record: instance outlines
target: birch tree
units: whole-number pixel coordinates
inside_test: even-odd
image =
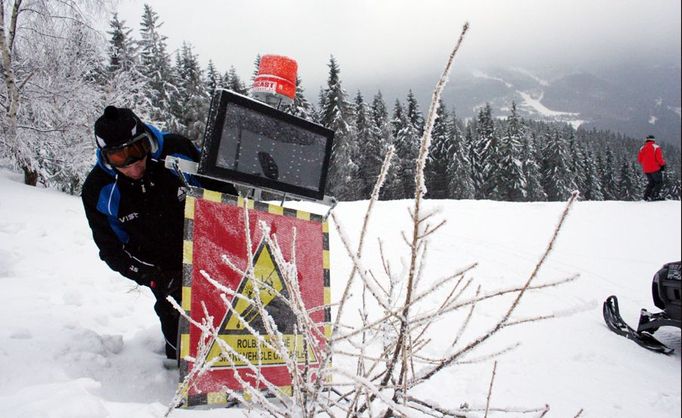
[[[95,12],[103,9],[104,1],[56,1],[40,0],[26,1],[18,0],[10,1],[0,0],[0,53],[3,84],[0,93],[0,117],[2,121],[1,151],[24,176],[24,183],[31,185],[50,183],[64,175],[63,165],[74,162],[57,150],[73,151],[76,146],[83,146],[86,135],[89,139],[90,122],[96,109],[95,86],[100,65],[97,59],[96,34],[91,25]],[[72,191],[78,188],[76,183]]]

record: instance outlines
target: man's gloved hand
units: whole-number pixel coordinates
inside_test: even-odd
[[[165,295],[170,295],[180,289],[182,285],[182,277],[183,275],[181,269],[176,271],[162,271],[158,277],[154,288]]]
[[[665,171],[666,167],[665,165],[664,165],[660,167],[660,171]]]
[[[153,265],[140,262],[133,258],[124,275],[130,278],[140,285],[154,288],[153,287],[154,282],[160,274],[160,269]]]

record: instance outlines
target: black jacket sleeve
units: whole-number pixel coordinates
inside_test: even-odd
[[[137,259],[127,252],[124,245],[115,234],[112,228],[108,217],[97,210],[98,190],[92,190],[87,181],[83,188],[82,199],[86,216],[93,235],[93,238],[99,250],[99,256],[111,269],[136,282],[141,285],[149,286],[151,282],[158,273],[158,269],[153,265]]]

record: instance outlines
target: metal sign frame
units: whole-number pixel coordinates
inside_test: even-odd
[[[215,93],[209,114],[202,152],[202,157],[198,167],[198,174],[231,182],[248,185],[252,187],[276,191],[283,194],[292,195],[315,200],[324,200],[324,195],[331,154],[334,132],[322,126],[286,113],[255,100],[221,88]],[[223,140],[222,135],[226,117],[226,108],[230,104],[250,110],[281,124],[288,125],[314,134],[324,139],[324,155],[320,156],[322,160],[319,182],[314,190],[306,187],[240,171],[226,168],[218,164],[219,149]]]
[[[311,317],[320,327],[327,339],[331,337],[330,251],[328,222],[322,216],[193,187],[188,190],[185,212],[182,307],[188,316],[201,322],[205,307],[214,318],[214,325],[220,329],[220,338],[246,356],[255,354],[253,343],[243,344],[246,348],[239,349],[239,340],[252,341],[256,338],[237,327],[215,287],[207,283],[201,272],[207,273],[215,280],[241,294],[250,290],[248,279],[220,262],[220,257],[226,254],[242,269],[248,260],[244,211],[249,211],[248,219],[255,275],[275,279],[281,276],[268,247],[264,244],[262,233],[256,226],[261,221],[266,222],[281,241],[286,242],[295,234],[296,248],[282,247],[282,255],[289,258],[295,250],[301,296],[308,309],[317,307],[322,308],[311,313]],[[229,366],[223,362],[215,365],[190,385],[185,394],[184,407],[207,406],[223,406],[231,402],[226,388],[240,393],[242,388],[235,376],[236,372],[256,388],[262,387],[249,376],[250,370]],[[192,359],[197,357],[198,341],[202,333],[182,317],[180,324],[180,384],[195,366]],[[282,362],[264,357],[261,368],[261,375],[284,393],[291,393],[291,378]],[[319,367],[320,358],[293,349],[299,361],[309,357],[315,368]],[[278,304],[271,313],[275,319],[292,320]],[[291,326],[285,326],[282,333],[297,343],[301,337],[291,333]],[[233,296],[230,303],[237,312],[246,312],[247,305],[240,306]],[[272,304],[274,300],[265,300],[261,297],[263,305]],[[300,348],[303,344],[298,343],[294,346]],[[302,361],[300,367],[306,367]]]

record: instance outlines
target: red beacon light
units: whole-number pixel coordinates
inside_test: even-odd
[[[254,98],[275,108],[293,103],[296,94],[297,62],[290,58],[284,56],[274,55],[265,55],[260,58],[258,73],[252,85],[251,93]]]

